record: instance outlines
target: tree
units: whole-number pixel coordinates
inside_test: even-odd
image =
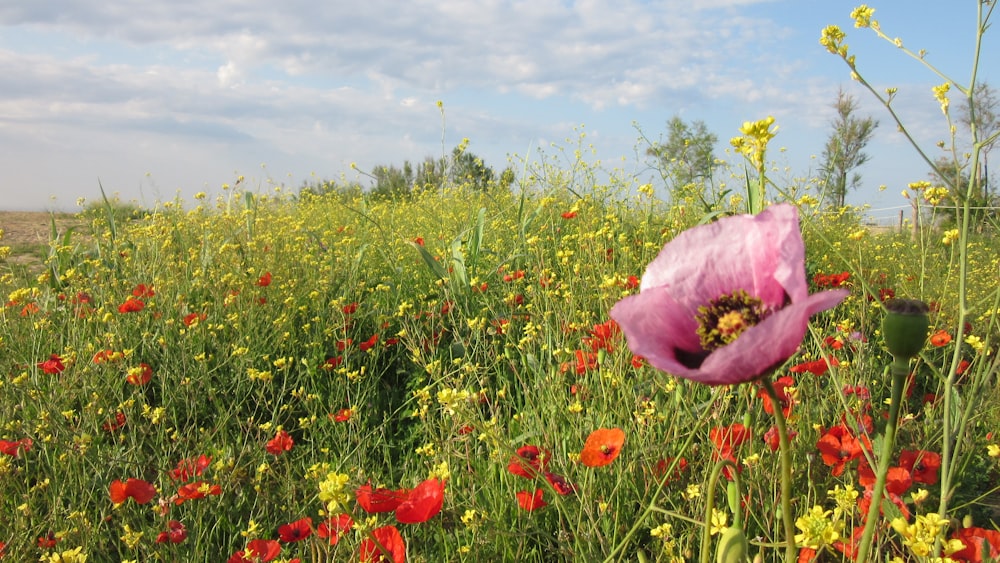
[[[983,82],[976,85],[971,98],[971,103],[960,107],[959,121],[971,135],[971,126],[975,125],[977,138],[982,144],[980,168],[975,171],[977,198],[985,202],[989,200],[990,181],[988,175],[988,154],[997,144],[997,134],[1000,129],[1000,102],[996,91],[987,83]]]
[[[848,189],[855,189],[861,184],[861,175],[855,170],[868,161],[870,157],[864,150],[878,125],[878,121],[871,117],[857,117],[858,100],[841,89],[838,93],[836,102],[831,106],[837,111],[837,117],[830,123],[833,129],[824,148],[820,170],[825,175],[824,198],[830,205],[842,208],[845,204]]]
[[[697,120],[687,124],[680,117],[675,115],[667,122],[667,141],[655,143],[647,149],[647,155],[657,158],[659,168],[665,179],[672,183],[672,188],[679,188],[700,181],[704,182],[710,179],[718,164],[714,155],[714,147],[718,139],[715,134],[711,133],[703,121]]]

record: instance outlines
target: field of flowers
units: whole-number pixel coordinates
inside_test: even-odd
[[[906,232],[869,231],[856,210],[820,208],[811,186],[778,186],[765,177],[774,118],[744,124],[732,146],[751,166],[745,195],[682,189],[665,201],[633,175],[574,158],[526,164],[511,189],[445,184],[389,199],[332,190],[323,195],[229,187],[191,207],[178,200],[128,214],[113,200],[79,214],[87,232],[53,229],[48,257],[41,269],[5,260],[11,250],[0,246],[0,560],[60,563],[107,561],[412,561],[806,561],[979,562],[1000,558],[1000,395],[997,388],[1000,296],[997,224],[970,221],[969,198],[927,182],[912,182],[907,193],[924,219]],[[867,88],[841,30],[831,25],[820,40]],[[886,39],[866,5],[851,16]],[[947,87],[932,92],[948,117]]]
[[[392,561],[692,560],[699,556],[706,527],[714,545],[737,522],[750,542],[750,555],[779,561],[785,547],[776,410],[788,421],[796,553],[850,554],[860,537],[886,432],[891,360],[879,333],[886,298],[915,297],[930,304],[929,345],[910,363],[886,488],[888,497],[874,539],[878,551],[912,560],[951,538],[985,538],[995,552],[1000,416],[995,380],[998,299],[996,239],[969,239],[968,314],[958,328],[957,241],[929,228],[920,234],[868,233],[848,214],[826,215],[799,201],[809,293],[837,288],[850,291],[841,304],[814,316],[799,350],[772,370],[776,403],[757,380],[739,385],[707,386],[661,373],[631,351],[609,311],[624,297],[637,294],[644,271],[663,246],[702,219],[693,204],[664,204],[623,176],[600,185],[584,172],[571,192],[551,168],[517,194],[446,188],[391,202],[328,196],[258,196],[230,191],[189,211],[172,204],[123,224],[92,214],[93,241],[56,238],[46,271],[28,278],[4,273],[0,391],[0,539],[9,560],[88,561],[314,561],[375,560],[381,548]],[[714,251],[694,245],[687,260],[703,263]],[[977,560],[969,546],[953,560]],[[736,382],[755,374],[731,373]]]

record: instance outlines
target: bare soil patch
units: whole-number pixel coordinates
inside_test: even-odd
[[[0,230],[4,231],[0,242],[0,246],[7,246],[11,248],[11,253],[7,260],[10,264],[19,264],[32,269],[39,268],[47,254],[51,237],[51,223],[53,215],[47,212],[7,211],[0,211]],[[57,229],[60,236],[70,228],[75,228],[79,234],[86,234],[89,230],[85,222],[74,214],[54,214]]]

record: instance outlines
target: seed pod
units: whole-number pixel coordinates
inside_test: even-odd
[[[720,536],[716,554],[716,563],[744,563],[747,558],[747,554],[749,549],[747,541],[742,529],[736,526],[732,526],[723,531]]]
[[[929,308],[923,301],[911,299],[893,299],[886,302],[885,306],[887,313],[883,321],[882,331],[885,344],[890,353],[897,359],[910,359],[918,355],[926,343],[929,321],[928,316]]]

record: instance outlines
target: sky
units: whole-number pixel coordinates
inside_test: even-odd
[[[305,182],[323,179],[370,180],[353,169],[438,157],[468,137],[469,149],[499,171],[514,159],[532,159],[556,145],[573,151],[581,127],[601,164],[653,179],[640,137],[658,140],[671,116],[703,121],[719,139],[716,155],[721,156],[743,122],[773,115],[780,129],[769,154],[788,177],[814,174],[834,115],[832,105],[840,88],[859,99],[859,114],[881,121],[868,148],[872,160],[860,170],[864,182],[848,202],[872,204],[874,216],[896,215],[906,183],[927,178],[928,170],[875,98],[850,78],[848,66],[817,43],[823,26],[840,24],[861,73],[878,89],[898,88],[894,106],[915,138],[936,156],[934,142],[947,137],[947,124],[930,89],[944,80],[867,29],[855,29],[849,14],[856,3],[836,0],[335,0],[325,2],[256,0],[48,0],[0,3],[0,210],[77,210],[78,199],[99,200],[101,190],[147,207],[200,192],[216,195],[242,175],[248,191],[296,190]],[[943,3],[929,0],[871,2],[883,30],[914,50],[926,49],[925,60],[964,85],[971,75],[977,0]],[[987,33],[978,77],[996,84],[1000,41]]]

